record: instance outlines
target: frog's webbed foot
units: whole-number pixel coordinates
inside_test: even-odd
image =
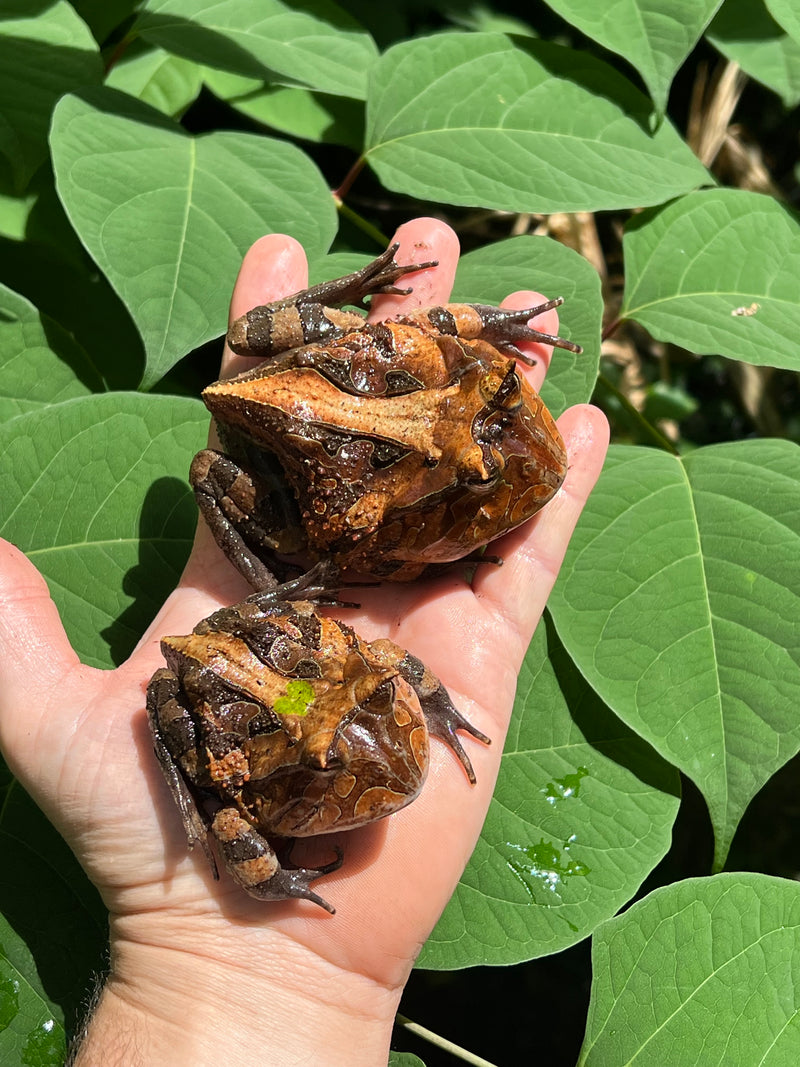
[[[370,644],[370,649],[388,664],[392,664],[398,672],[415,690],[424,714],[429,733],[443,740],[454,752],[463,766],[471,783],[475,785],[476,777],[471,762],[457,735],[458,730],[466,732],[484,744],[491,744],[491,739],[471,724],[456,708],[447,690],[435,674],[417,657],[401,649],[389,640],[378,640]]]
[[[173,672],[165,668],[161,668],[154,673],[147,690],[147,714],[155,753],[162,771],[175,803],[178,808],[190,847],[200,845],[216,880],[218,876],[217,866],[207,840],[208,829],[205,821],[172,753],[166,743],[165,736],[184,737],[185,743],[189,744],[187,730],[193,729],[188,711],[180,697],[180,683]]]
[[[395,283],[406,274],[439,265],[437,261],[428,261],[420,263],[399,265],[394,258],[400,244],[392,244],[385,252],[356,272],[338,279],[315,286],[302,295],[302,303],[315,303],[335,307],[351,305],[367,311],[366,297],[377,294],[408,295],[413,289],[396,287]]]
[[[564,303],[564,297],[558,297],[532,308],[520,309],[507,309],[486,305],[469,305],[479,316],[482,323],[480,337],[489,342],[502,351],[529,365],[535,365],[536,361],[516,347],[515,341],[537,341],[579,354],[583,351],[580,345],[555,335],[544,333],[529,326],[528,321],[545,312]]]
[[[336,910],[309,887],[311,882],[341,867],[343,856],[341,849],[336,848],[336,859],[325,865],[314,869],[300,867],[289,869],[282,867],[274,850],[266,839],[232,807],[225,807],[216,812],[210,828],[215,837],[224,863],[235,882],[251,896],[260,900],[309,899],[333,915]]]

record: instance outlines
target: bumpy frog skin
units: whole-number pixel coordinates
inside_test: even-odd
[[[210,831],[226,869],[248,894],[264,901],[306,897],[332,913],[334,909],[309,887],[312,881],[342,865],[342,855],[319,869],[284,866],[268,840],[322,834],[368,824],[404,807],[420,793],[429,765],[429,733],[442,738],[455,752],[473,783],[473,768],[455,733],[461,729],[486,744],[490,740],[461,717],[441,683],[418,659],[388,640],[364,642],[345,624],[316,614],[313,601],[330,599],[332,568],[325,563],[297,580],[254,595],[201,621],[190,636],[164,637],[161,647],[169,667],[156,671],[147,692],[147,711],[157,758],[181,815],[190,845],[201,844],[216,877],[217,869],[207,840]]]
[[[495,538],[529,519],[555,494],[566,475],[567,459],[561,435],[539,396],[518,373],[516,359],[528,361],[516,347],[518,341],[536,340],[578,352],[579,345],[531,329],[526,322],[562,300],[519,311],[463,303],[418,310],[392,321],[369,324],[356,312],[336,310],[346,304],[362,307],[371,293],[408,293],[394,285],[404,274],[436,264],[397,265],[394,245],[362,270],[250,311],[231,325],[227,341],[235,352],[263,358],[255,369],[208,387],[202,396],[216,420],[224,451],[204,450],[195,457],[190,476],[201,510],[219,545],[256,590],[270,588],[279,555],[313,560],[332,559],[343,574],[392,580],[415,579],[429,567],[467,557]]]

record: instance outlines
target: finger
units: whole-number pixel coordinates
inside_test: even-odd
[[[518,362],[518,368],[537,392],[541,390],[545,375],[553,354],[553,347],[541,342],[524,341],[516,343],[518,348],[536,362],[535,367],[530,367]],[[534,291],[517,291],[506,298],[501,304],[502,308],[517,309],[532,308],[548,302],[550,298]],[[557,336],[559,321],[557,309],[553,308],[530,320],[528,325],[541,332]]]
[[[536,518],[491,544],[491,550],[504,560],[499,568],[480,567],[473,585],[474,592],[488,608],[503,618],[515,640],[518,660],[524,654],[562,563],[570,537],[588,497],[599,476],[608,446],[609,432],[607,420],[600,410],[589,405],[578,405],[565,412],[557,422],[566,444],[569,461],[568,475],[557,493]]]
[[[459,253],[459,241],[453,230],[442,221],[431,218],[417,218],[399,227],[391,242],[401,244],[395,258],[399,264],[418,263],[435,260],[438,266],[409,275],[408,280],[401,278],[397,284],[401,288],[412,288],[412,293],[406,296],[379,295],[372,299],[369,318],[373,320],[381,320],[395,317],[409,310],[441,304],[448,300],[451,292]]]
[[[43,705],[45,696],[61,683],[64,677],[80,663],[70,644],[44,579],[24,554],[9,542],[0,541],[0,663],[2,667],[2,691],[0,695],[0,745],[8,754],[13,749],[18,730],[30,732],[37,727],[33,720],[37,709]],[[16,706],[28,709],[29,714],[11,716],[9,711]]]
[[[261,238],[253,244],[245,255],[232,294],[229,318],[229,323],[253,308],[301,291],[308,286],[308,271],[305,253],[298,241],[285,234],[270,234]],[[234,355],[226,345],[224,350],[221,375],[228,378],[254,365],[252,358]]]

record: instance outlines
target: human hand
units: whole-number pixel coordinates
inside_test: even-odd
[[[330,841],[344,844],[345,864],[317,887],[338,909],[332,918],[307,901],[266,904],[249,899],[226,877],[214,884],[201,856],[188,854],[182,827],[153,755],[144,715],[144,688],[161,663],[159,636],[185,633],[217,607],[238,601],[250,592],[201,525],[185,575],[129,660],[113,672],[81,666],[68,643],[43,581],[22,555],[8,545],[0,554],[0,651],[5,683],[0,699],[0,744],[13,771],[68,840],[110,910],[112,973],[78,1064],[125,1062],[133,1065],[132,1047],[144,1063],[203,1064],[219,1057],[251,1059],[256,1041],[268,1063],[318,1062],[322,1042],[328,1065],[385,1062],[392,1018],[411,965],[456,884],[480,831],[496,777],[519,668],[579,512],[602,464],[607,438],[606,422],[596,410],[581,405],[558,420],[570,457],[569,475],[558,495],[535,520],[492,544],[504,566],[480,568],[471,586],[458,570],[435,580],[358,591],[359,611],[339,612],[368,641],[383,635],[420,656],[443,680],[461,713],[493,739],[489,749],[464,738],[479,781],[472,787],[451,751],[434,739],[431,771],[420,798],[392,818],[346,835],[300,845],[294,858],[328,859]],[[439,267],[411,276],[411,297],[375,297],[372,316],[385,317],[406,308],[447,301],[458,255],[456,238],[444,224],[422,218],[401,228],[399,262],[438,259]],[[304,255],[294,240],[270,235],[248,252],[234,293],[231,316],[306,286]],[[539,387],[550,350],[532,345],[540,364],[526,375]],[[227,353],[223,373],[235,373],[249,362]],[[526,307],[539,301],[530,294],[516,295],[506,306]],[[555,333],[556,313],[537,320],[539,328]],[[32,707],[28,691],[32,672],[37,675],[38,702]]]

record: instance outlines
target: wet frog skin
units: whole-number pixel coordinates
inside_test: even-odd
[[[392,321],[369,324],[356,312],[339,310],[346,304],[366,308],[366,297],[378,293],[408,293],[394,284],[405,274],[436,264],[397,265],[394,246],[360,271],[250,311],[232,324],[227,338],[233,351],[264,359],[255,369],[208,387],[202,397],[217,421],[223,451],[204,450],[195,457],[190,476],[200,509],[220,546],[256,590],[270,588],[277,555],[333,560],[344,574],[392,580],[413,580],[431,566],[467,557],[495,538],[528,520],[556,493],[566,473],[567,459],[562,439],[548,410],[517,370],[517,359],[530,362],[516,347],[519,341],[536,340],[578,352],[580,346],[529,328],[528,319],[562,302],[560,298],[519,312],[482,305],[455,304],[418,310]]]
[[[156,671],[147,690],[147,712],[157,758],[180,812],[190,845],[200,844],[216,876],[217,869],[207,838],[211,834],[224,865],[241,888],[258,900],[309,899],[332,913],[334,909],[310,888],[310,882],[340,867],[343,855],[316,869],[283,865],[269,839],[317,835],[365,825],[404,807],[418,796],[428,771],[430,733],[441,738],[454,750],[472,783],[476,776],[455,732],[461,729],[486,744],[490,741],[458,712],[440,681],[415,657],[388,640],[365,642],[346,624],[316,614],[314,601],[329,599],[327,564],[302,577],[212,614],[197,625],[191,635],[162,638],[162,650],[169,667]]]

